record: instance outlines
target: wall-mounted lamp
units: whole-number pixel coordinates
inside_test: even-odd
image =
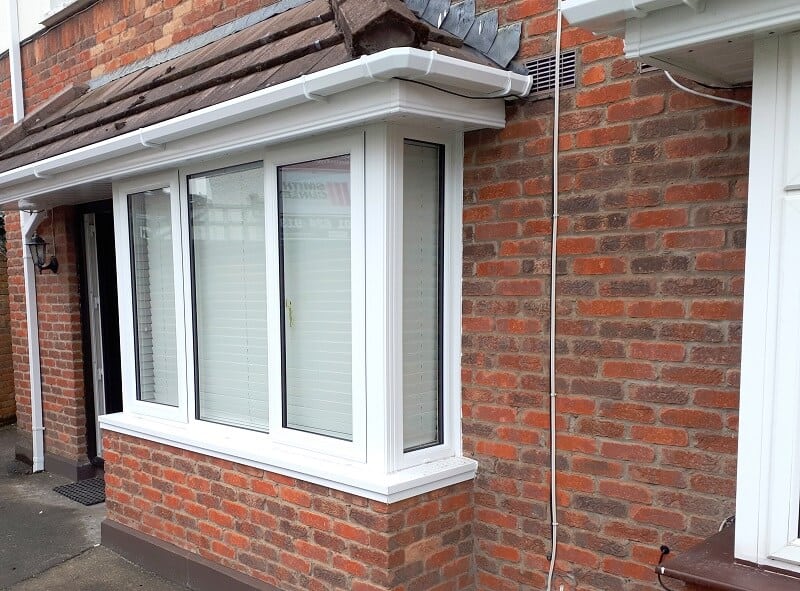
[[[47,257],[47,243],[41,237],[36,234],[31,237],[31,241],[26,244],[29,247],[32,260],[34,264],[40,271],[40,274],[44,269],[57,273],[59,264],[55,256],[51,256],[48,263],[44,264]]]

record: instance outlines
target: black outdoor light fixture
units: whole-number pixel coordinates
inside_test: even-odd
[[[38,235],[33,234],[31,241],[26,244],[29,247],[32,260],[41,273],[44,269],[57,273],[59,264],[55,256],[51,256],[48,263],[44,264],[47,257],[47,242]]]

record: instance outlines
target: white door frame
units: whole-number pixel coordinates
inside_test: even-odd
[[[106,405],[103,352],[102,319],[100,305],[100,295],[98,257],[94,213],[88,213],[83,215],[86,278],[88,299],[92,381],[94,396],[95,432],[97,456],[102,458],[102,441],[99,416],[106,414]]]

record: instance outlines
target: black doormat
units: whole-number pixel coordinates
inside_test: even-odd
[[[88,506],[104,502],[105,500],[105,486],[103,477],[99,477],[80,481],[70,484],[55,487],[53,490],[58,493],[82,504]]]

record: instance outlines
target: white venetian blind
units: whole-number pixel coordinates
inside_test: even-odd
[[[175,299],[170,194],[168,188],[130,194],[128,200],[133,271],[138,388],[137,396],[139,400],[172,406],[178,406],[177,355]]]
[[[266,266],[263,166],[259,163],[194,175],[188,178],[189,193],[196,350],[195,362],[198,419],[263,431],[268,430]]]
[[[352,441],[352,348],[350,198],[350,156],[332,158],[279,167],[279,194],[281,261],[283,303],[284,389],[284,423],[285,427]]]
[[[403,244],[403,408],[404,450],[408,451],[440,443],[440,419],[439,415],[440,393],[440,243],[441,231],[440,146],[406,141],[404,149]]]

